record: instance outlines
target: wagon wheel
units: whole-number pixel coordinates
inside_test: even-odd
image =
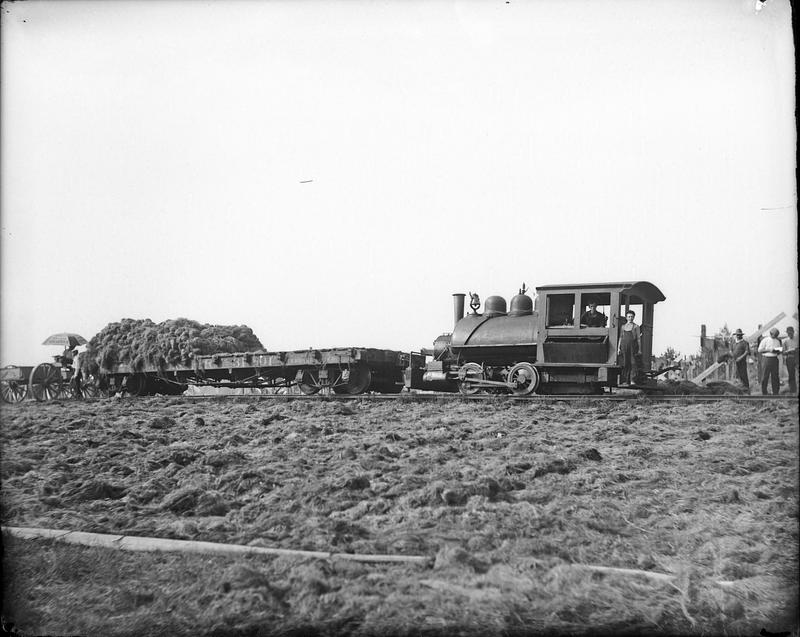
[[[372,380],[372,374],[369,368],[363,364],[359,364],[350,366],[349,371],[348,380],[339,382],[333,386],[333,391],[337,394],[346,394],[351,395],[360,394],[367,390]]]
[[[0,383],[0,393],[4,402],[11,403],[19,403],[26,398],[28,391],[28,386],[23,382],[16,380],[2,380]]]
[[[100,396],[101,392],[99,380],[96,375],[90,374],[88,375],[83,375],[80,381],[79,387],[80,397],[85,398],[96,398]]]
[[[46,401],[56,399],[62,394],[63,381],[60,368],[50,363],[43,363],[36,366],[32,371],[29,380],[29,391],[37,401]]]
[[[302,380],[297,385],[301,393],[308,395],[312,395],[318,393],[321,388],[318,372],[307,370],[302,373]]]
[[[71,399],[75,397],[75,389],[72,378],[67,380],[63,380],[59,390],[58,398],[65,399]]]
[[[511,387],[511,391],[514,395],[523,396],[533,394],[539,385],[540,375],[534,366],[528,363],[518,363],[512,367],[507,376],[507,381]]]
[[[472,362],[464,364],[458,371],[458,387],[460,392],[464,395],[472,395],[479,392],[482,388],[471,382],[467,382],[467,378],[476,381],[484,380],[484,374],[482,366],[477,363]]]

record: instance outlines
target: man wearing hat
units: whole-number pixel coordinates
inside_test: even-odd
[[[731,353],[736,366],[736,373],[737,377],[745,388],[749,391],[749,383],[747,367],[747,358],[751,353],[749,343],[743,339],[743,332],[739,327],[734,333],[735,341],[732,347]]]
[[[780,386],[779,373],[779,360],[778,358],[782,351],[782,342],[778,337],[780,331],[776,328],[772,328],[769,333],[769,336],[762,339],[759,345],[758,351],[761,355],[764,361],[764,372],[761,383],[762,387],[762,394],[766,395],[768,386],[770,379],[774,396],[778,395]]]
[[[786,331],[787,337],[783,340],[784,358],[788,373],[788,382],[791,394],[796,394],[797,390],[796,376],[798,361],[798,339],[793,326],[787,326]]]

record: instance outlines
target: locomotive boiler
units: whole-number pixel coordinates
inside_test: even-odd
[[[480,313],[480,298],[470,292],[470,313],[464,314],[465,293],[454,294],[454,327],[452,332],[440,335],[434,342],[433,349],[420,352],[427,362],[413,358],[407,385],[412,388],[473,394],[481,391],[519,395],[542,394],[597,394],[617,385],[622,365],[618,350],[620,332],[628,310],[634,311],[641,331],[641,346],[638,353],[634,386],[646,386],[651,375],[650,364],[652,349],[654,305],[666,298],[656,286],[645,281],[590,284],[554,285],[537,287],[535,297],[529,296],[524,285],[508,304],[502,296],[488,296]]]

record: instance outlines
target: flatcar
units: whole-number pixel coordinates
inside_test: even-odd
[[[471,294],[470,313],[464,314],[465,293],[454,294],[454,329],[435,338],[432,350],[426,349],[411,358],[411,367],[405,374],[408,388],[469,394],[481,392],[509,393],[521,396],[535,394],[600,394],[618,385],[623,362],[618,353],[618,341],[627,311],[634,310],[641,333],[641,345],[633,387],[648,387],[655,375],[650,368],[652,349],[654,306],[666,298],[655,285],[646,281],[537,286],[535,299],[528,295],[524,285],[507,306],[504,297],[488,296],[480,313],[480,300],[477,294]],[[591,315],[601,320],[586,319],[590,304],[596,306]]]
[[[296,389],[301,393],[309,395],[324,392],[355,395],[371,391],[383,393],[398,393],[404,389],[403,371],[408,367],[409,354],[392,350],[351,347],[349,348],[315,349],[288,351],[225,353],[195,356],[187,365],[146,366],[138,369],[126,364],[117,364],[99,372],[107,390],[112,393],[121,392],[136,396],[159,394],[180,394],[190,386],[255,389],[278,392]]]

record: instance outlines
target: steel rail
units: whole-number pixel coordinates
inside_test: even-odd
[[[287,402],[298,401],[338,402],[385,402],[418,403],[426,402],[453,403],[483,402],[490,403],[551,403],[655,402],[698,403],[702,402],[781,403],[800,402],[800,397],[793,395],[744,395],[722,394],[684,394],[680,395],[651,393],[629,394],[608,393],[600,395],[532,395],[522,396],[499,394],[487,394],[465,395],[459,393],[391,394],[329,394],[321,392],[313,395],[297,394],[230,394],[129,396],[136,399],[153,398],[167,398],[172,401],[180,400],[195,401],[249,401]],[[105,400],[109,398],[99,396],[91,398],[82,398],[81,402],[92,402]],[[62,402],[66,399],[56,399],[51,402]],[[16,405],[22,405],[32,401],[24,401]],[[2,402],[4,408],[12,406]]]
[[[569,402],[600,402],[611,401],[618,402],[639,401],[662,402],[783,402],[799,401],[798,397],[789,395],[739,395],[723,394],[662,395],[652,394],[626,395],[616,394],[592,395],[539,395],[525,396],[503,395],[467,395],[443,393],[433,394],[360,394],[356,395],[324,394],[307,395],[299,394],[237,394],[180,396],[192,400],[221,400],[240,399],[257,401],[262,400],[281,402],[288,402],[297,400],[327,402],[333,401],[338,402],[364,401],[371,402],[391,401],[408,402],[488,402],[503,403],[508,401],[542,403]]]

